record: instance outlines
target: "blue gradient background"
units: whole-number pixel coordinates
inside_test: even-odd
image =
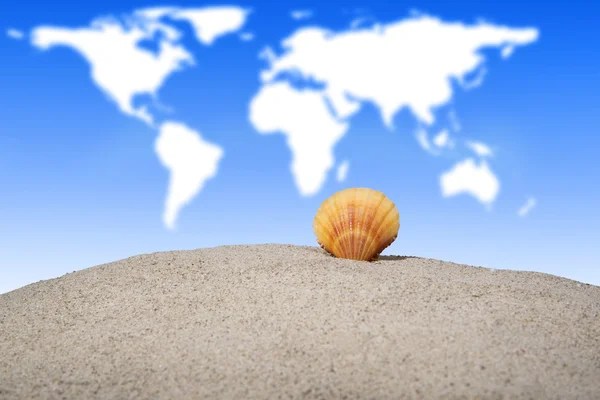
[[[159,93],[160,102],[175,109],[167,118],[183,122],[226,150],[216,178],[208,181],[201,193],[180,213],[175,233],[165,229],[161,220],[168,176],[153,151],[156,132],[124,114],[91,82],[88,63],[73,50],[58,47],[44,53],[24,41],[6,38],[6,29],[15,28],[27,32],[36,25],[84,26],[100,15],[128,13],[137,8],[168,3],[106,1],[72,4],[23,1],[6,6],[0,16],[2,59],[0,73],[0,293],[43,279],[142,253],[233,244],[272,243],[315,245],[311,221],[322,200],[344,187],[369,186],[383,191],[396,202],[401,214],[400,238],[384,253],[414,255],[495,268],[539,271],[600,285],[598,246],[600,242],[598,140],[600,67],[598,10],[590,10],[587,2],[551,3],[494,2],[432,2],[393,4],[384,1],[308,3],[229,2],[254,9],[244,29],[256,33],[254,41],[242,43],[236,35],[224,36],[211,47],[202,47],[188,34],[184,43],[197,59],[197,67],[172,74]],[[405,110],[396,116],[394,132],[386,130],[375,107],[367,105],[353,118],[350,130],[335,149],[336,162],[350,159],[349,179],[339,184],[332,169],[324,187],[315,197],[300,197],[289,170],[290,154],[283,135],[259,136],[248,122],[248,103],[259,87],[258,72],[265,64],[256,56],[265,45],[274,46],[301,25],[314,24],[335,29],[347,28],[357,7],[384,23],[406,17],[413,8],[450,21],[475,22],[479,19],[513,27],[537,26],[541,34],[537,43],[518,48],[509,60],[501,60],[498,50],[488,51],[487,72],[483,85],[467,92],[457,87],[452,104],[437,111],[438,127],[448,126],[447,111],[454,109],[463,128],[454,138],[480,140],[497,150],[489,165],[501,180],[501,190],[491,212],[468,195],[442,199],[438,175],[466,156],[464,152],[434,157],[421,150],[412,134],[417,123]],[[538,199],[538,206],[524,219],[515,214],[530,193]],[[288,17],[290,9],[309,8],[316,12],[312,21],[294,21]],[[180,6],[218,5],[183,1]],[[182,23],[181,29],[190,34],[190,28]]]

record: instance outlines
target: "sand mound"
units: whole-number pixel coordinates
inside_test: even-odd
[[[346,398],[377,399],[400,398],[522,398],[591,399],[600,395],[600,287],[540,273],[491,270],[421,258],[387,257],[377,264],[332,258],[318,248],[286,245],[224,246],[223,247],[142,255],[72,273],[57,279],[40,282],[0,296],[0,398],[192,398],[205,399]]]

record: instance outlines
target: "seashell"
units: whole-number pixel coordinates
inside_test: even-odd
[[[324,250],[336,257],[356,260],[373,261],[378,260],[381,252],[391,244],[397,237],[400,225],[399,214],[394,203],[381,192],[367,188],[349,188],[336,193],[324,201],[318,210],[313,222],[313,228],[319,244]]]

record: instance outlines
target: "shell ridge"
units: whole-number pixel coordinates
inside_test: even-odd
[[[324,243],[319,242],[319,244],[323,246],[329,249],[325,249],[330,252],[332,249],[328,248],[330,247],[327,243],[331,243],[332,239],[331,235],[328,231],[327,227],[321,220],[320,216],[318,214],[314,221],[313,225],[313,229],[316,231],[320,232],[321,234],[326,236],[329,240]],[[319,234],[316,235],[319,236]]]
[[[330,218],[333,229],[333,233],[332,240],[330,246],[331,249],[334,253],[338,247],[339,249],[339,236],[341,231],[340,222],[338,218]],[[327,207],[326,214],[328,215],[335,214],[336,207],[335,198],[331,198],[327,203]]]
[[[331,202],[328,198],[328,200],[324,201],[317,213],[314,219],[320,222],[321,218],[327,221],[327,225],[324,227],[328,234],[329,238],[329,243],[325,240],[321,240],[322,247],[331,253],[335,251],[334,246],[335,244],[333,239],[338,229],[336,225],[336,221],[326,217],[331,213]]]
[[[336,235],[335,244],[340,250],[340,254],[346,254],[344,239],[343,241],[342,234],[344,226],[343,215],[341,215],[335,219],[338,224],[338,228],[336,231]],[[333,210],[337,213],[339,209],[338,202],[338,198],[339,194],[332,196]]]
[[[356,236],[358,233],[358,228],[356,223],[357,219],[357,208],[359,192],[358,187],[352,191],[354,191],[354,199],[352,203],[352,212],[350,215],[350,246],[351,256],[353,260],[359,255],[355,253],[357,249],[356,242]]]
[[[346,199],[345,205],[346,209],[345,215],[347,224],[346,227],[347,228],[345,236],[347,245],[346,257],[353,258],[353,233],[354,225],[353,227],[354,211],[353,197],[352,195],[356,196],[356,189],[350,189]]]
[[[352,203],[352,196],[355,192],[355,190],[349,189],[344,199],[344,207],[345,209],[343,213],[345,221],[345,228],[346,228],[344,237],[346,245],[346,249],[345,258],[352,258],[352,236],[353,226],[352,221],[354,209]]]
[[[379,192],[378,193],[380,196],[379,202],[378,202],[376,207],[373,208],[373,215],[371,219],[371,223],[369,224],[368,237],[367,242],[365,245],[365,253],[364,257],[367,258],[369,254],[373,252],[373,244],[375,241],[377,231],[374,231],[373,225],[379,224],[380,220],[378,217],[377,212],[385,200],[387,199],[383,193]]]
[[[365,252],[364,257],[366,257],[368,253],[373,252],[372,248],[375,243],[378,234],[378,230],[373,231],[372,228],[375,223],[379,221],[377,218],[377,211],[382,205],[386,198],[384,194],[380,192],[381,198],[377,206],[373,208],[373,217],[369,226],[368,234],[368,238],[365,247]],[[382,222],[385,218],[385,214],[381,220]]]
[[[351,221],[351,213],[353,212],[352,205],[352,195],[355,194],[355,189],[346,189],[340,194],[342,206],[342,210],[341,214],[344,219],[344,231],[343,235],[345,246],[344,245],[345,250],[343,254],[343,258],[352,258],[352,231],[353,227]]]
[[[359,248],[358,256],[361,260],[364,255],[363,253],[368,236],[368,231],[366,228],[366,220],[368,213],[367,206],[372,195],[374,191],[368,191],[362,208],[361,229],[363,230],[364,234],[361,240]]]
[[[380,225],[377,230],[375,234],[371,243],[375,246],[374,251],[376,257],[378,257],[380,254],[387,246],[382,247],[381,243],[381,239],[380,237],[381,233],[385,231],[388,224],[383,223],[391,212],[396,209],[395,204],[390,201],[390,206],[383,216],[382,216]]]

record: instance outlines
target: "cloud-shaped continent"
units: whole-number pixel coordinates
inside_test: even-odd
[[[295,182],[301,194],[307,196],[315,194],[321,187],[325,180],[327,172],[331,169],[334,163],[333,148],[345,133],[348,128],[348,124],[337,120],[329,111],[323,94],[313,90],[297,90],[284,81],[263,86],[259,93],[252,99],[250,106],[250,121],[261,134],[281,133],[287,136],[287,142],[293,154],[291,168]]]
[[[203,140],[200,134],[181,123],[168,121],[162,124],[159,135],[155,143],[155,150],[161,162],[170,172],[170,179],[163,217],[164,224],[170,229],[174,229],[178,214],[184,205],[190,202],[193,197],[202,189],[206,181],[216,175],[219,162],[225,153],[221,147]]]
[[[450,197],[458,195],[462,193],[470,194],[483,204],[489,205],[494,201],[500,190],[500,183],[485,161],[481,161],[479,165],[472,159],[469,158],[458,163],[448,171],[442,174],[440,178],[440,183],[443,197]]]

